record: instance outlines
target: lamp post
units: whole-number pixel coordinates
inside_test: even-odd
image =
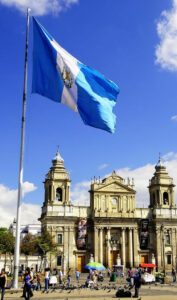
[[[162,240],[162,244],[163,258],[163,267],[164,277],[166,275],[165,266],[165,250],[164,239],[165,241],[164,236],[164,224],[161,225]]]
[[[63,254],[63,255],[62,259],[63,257],[62,262],[63,273],[64,275],[65,270],[65,254]]]
[[[118,248],[118,247],[120,244],[120,243],[119,239],[115,239],[114,236],[113,237],[112,235],[110,239],[106,239],[106,241],[110,244],[112,252],[113,252],[113,248],[115,247]],[[119,254],[119,249],[118,250],[118,256]]]

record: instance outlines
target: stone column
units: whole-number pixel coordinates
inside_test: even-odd
[[[121,249],[122,263],[124,266],[125,268],[126,266],[126,262],[125,247],[125,228],[122,228],[122,240]]]
[[[134,254],[134,266],[137,267],[139,266],[139,259],[138,250],[139,246],[138,237],[138,230],[139,229],[135,228],[133,230],[133,242],[134,250],[133,248],[134,252],[133,250]]]
[[[176,236],[175,238],[176,234],[175,235],[176,231],[175,228],[172,228],[171,231],[171,237],[172,251],[172,257],[173,255],[172,260],[172,264],[175,269],[176,269]]]
[[[64,248],[63,249],[63,270],[64,274],[66,274],[68,267],[68,227],[64,226],[64,233],[63,244]]]
[[[67,186],[67,197],[69,203],[70,201],[70,186]]]
[[[99,244],[100,248],[99,246],[100,254],[100,263],[104,264],[103,263],[103,228],[100,228],[99,240]]]
[[[54,182],[52,182],[51,189],[51,202],[57,201],[56,200],[56,194]]]
[[[110,227],[108,227],[107,230],[107,266],[110,267],[110,237],[111,239],[110,232]]]
[[[95,262],[98,262],[98,228],[96,227],[94,227],[94,254]]]
[[[163,199],[161,189],[159,189],[159,204],[162,205],[163,205]]]
[[[129,263],[132,268],[133,264],[133,254],[132,239],[132,230],[133,229],[129,228]]]
[[[73,268],[73,242],[74,244],[73,237],[74,229],[73,227],[69,227],[68,230],[68,266],[69,268]]]
[[[156,260],[158,268],[161,269],[161,255],[162,251],[161,246],[161,241],[160,228],[156,228]]]

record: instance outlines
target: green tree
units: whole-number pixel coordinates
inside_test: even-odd
[[[25,254],[26,256],[31,255],[33,255],[37,253],[38,251],[36,243],[36,239],[35,238],[32,234],[29,233],[24,236],[24,237],[21,241],[21,253]]]
[[[40,237],[36,238],[36,243],[38,250],[38,252],[41,256],[42,264],[44,261],[44,265],[46,264],[47,260],[47,254],[50,253],[54,254],[53,253],[57,252],[57,247],[58,245],[53,241],[53,237],[52,236],[48,231],[43,231]]]
[[[28,257],[29,255],[33,255],[37,253],[38,251],[36,243],[36,239],[35,238],[32,234],[29,233],[25,235],[21,241],[21,246],[20,244],[21,249],[21,253],[25,254],[26,258],[26,263],[28,266]]]
[[[13,260],[11,259],[14,252],[14,247],[15,239],[12,233],[7,228],[1,227],[0,230],[0,253],[5,255],[5,259],[4,268],[6,268],[7,260],[7,255],[9,255],[11,261]]]

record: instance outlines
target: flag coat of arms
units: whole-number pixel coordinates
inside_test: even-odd
[[[116,123],[116,117],[113,113],[113,109],[116,103],[118,92],[119,94],[119,89],[116,84],[106,78],[94,69],[90,68],[79,61],[60,46],[38,21],[33,17],[33,67],[32,92],[40,94],[52,100],[66,105],[80,115],[84,123],[91,126],[105,130],[114,134]]]

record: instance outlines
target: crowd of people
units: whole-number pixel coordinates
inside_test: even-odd
[[[23,297],[27,300],[29,300],[33,295],[33,291],[41,291],[42,288],[41,283],[42,276],[41,271],[35,273],[33,268],[31,268],[31,269],[27,267],[25,271],[22,275],[22,279],[24,280],[23,292],[22,297]],[[45,293],[49,293],[49,284],[57,285],[57,279],[57,275],[59,280],[59,284],[63,284],[63,274],[61,269],[58,270],[54,268],[53,273],[50,268],[45,268],[44,273],[44,280],[45,286],[42,292]],[[71,285],[71,281],[72,273],[71,268],[69,268],[67,274],[67,281],[68,279],[67,286],[70,287]],[[76,274],[76,280],[79,282],[80,273],[77,269],[75,276]]]
[[[22,297],[28,300],[33,296],[33,291],[42,291],[44,294],[49,292],[49,284],[53,284],[56,285],[59,281],[59,284],[63,284],[64,280],[63,279],[67,280],[67,288],[71,287],[72,279],[74,275],[70,267],[67,272],[65,279],[63,276],[62,270],[60,268],[59,270],[55,269],[52,271],[47,267],[42,275],[41,271],[35,272],[33,268],[27,267],[25,271],[22,275],[22,279],[24,283],[23,288],[23,292]],[[137,297],[139,294],[139,289],[141,285],[141,270],[136,268],[135,275],[130,267],[127,274],[127,280],[129,283],[129,289],[135,287],[135,296]],[[94,270],[90,270],[90,274],[87,277],[85,283],[85,287],[93,288],[97,285],[97,281],[104,281],[104,274],[100,271]],[[1,300],[4,300],[5,289],[7,286],[7,276],[4,269],[1,269],[0,280]],[[122,273],[119,273],[119,270],[112,269],[114,270],[107,269],[107,276],[111,278],[111,274],[116,272],[117,276],[121,276]],[[76,269],[75,275],[75,279],[79,284],[80,276],[80,272]],[[42,289],[42,284],[41,286],[42,276],[44,279],[45,286],[43,290]],[[58,280],[57,282],[57,278],[58,276]]]
[[[23,292],[22,297],[28,300],[33,296],[33,291],[40,291],[44,293],[49,293],[49,283],[55,287],[57,283],[66,287],[66,288],[70,288],[72,285],[72,279],[75,277],[76,282],[79,283],[80,281],[80,271],[76,269],[75,276],[71,268],[68,269],[66,276],[63,276],[62,270],[60,268],[59,270],[55,269],[52,272],[50,268],[45,268],[44,274],[40,272],[42,271],[34,272],[34,268],[27,267],[25,271],[22,275],[22,279],[24,283],[23,288]],[[124,274],[123,270],[114,268],[112,270],[108,268],[107,271],[107,276],[111,282],[114,276],[119,277],[126,275],[127,289],[130,291],[134,286],[135,290],[134,298],[139,296],[139,290],[143,282],[142,275],[149,270],[138,268],[133,271],[131,267],[128,270],[127,274]],[[89,276],[87,275],[84,286],[88,288],[95,288],[98,281],[103,281],[106,275],[106,271],[104,274],[100,271],[94,270],[90,270]],[[4,300],[5,290],[8,284],[5,269],[2,269],[0,275],[0,282],[1,300]],[[176,271],[173,267],[171,274],[172,274],[172,281],[176,283]],[[42,289],[41,282],[43,278],[45,284],[43,290]],[[117,293],[120,293],[119,288]]]

